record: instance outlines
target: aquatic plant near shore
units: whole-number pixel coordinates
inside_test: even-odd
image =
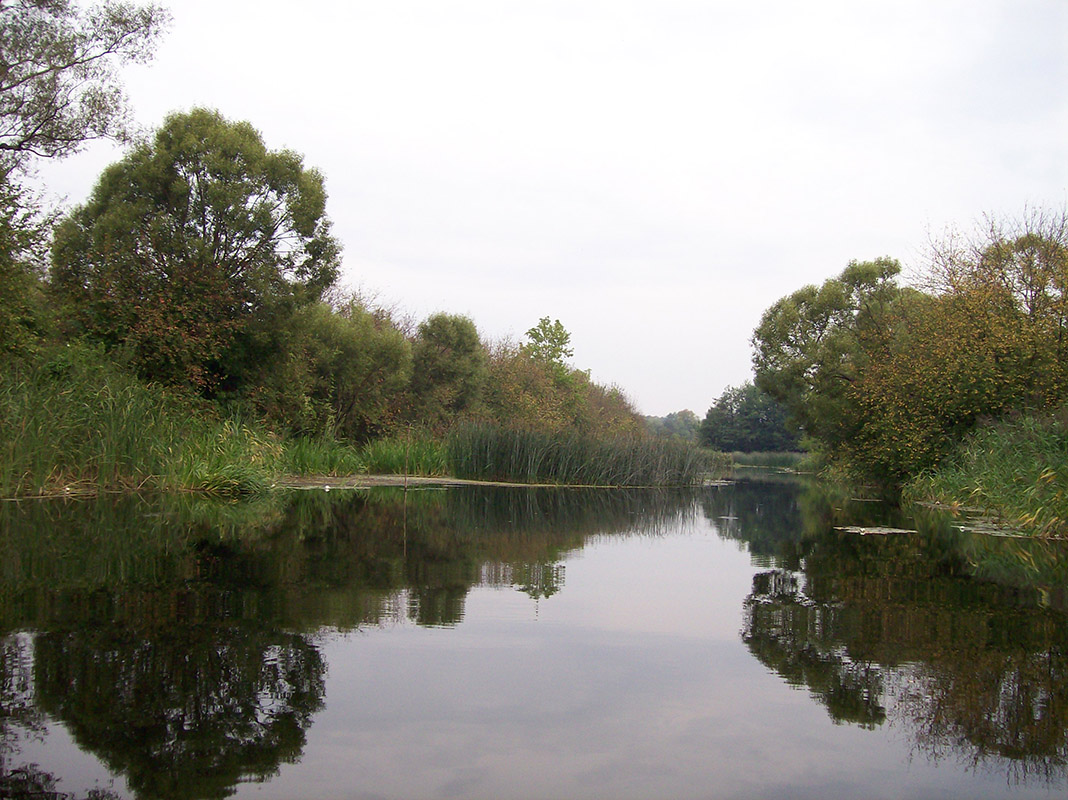
[[[282,458],[282,470],[289,475],[349,475],[367,472],[359,447],[327,436],[310,437],[299,436],[285,440]]]
[[[492,424],[471,422],[456,426],[447,437],[448,466],[456,477],[478,479],[569,485],[628,486],[673,486],[698,484],[706,477],[712,466],[709,455],[687,443],[641,436],[627,436],[599,439],[573,432],[552,433],[511,429]]]
[[[440,440],[418,431],[407,431],[393,437],[372,441],[365,446],[361,455],[365,471],[375,474],[386,474],[432,476],[442,476],[448,474],[448,464],[445,444]]]
[[[0,491],[5,497],[137,489],[193,490],[222,495],[250,494],[265,489],[279,471],[282,442],[261,427],[218,416],[190,399],[182,398],[155,385],[142,383],[89,346],[62,347],[34,362],[8,361],[0,374]]]
[[[1007,524],[1041,536],[1068,536],[1068,407],[1053,415],[1027,414],[975,430],[956,453],[937,468],[923,473],[908,483],[904,490],[904,500],[915,502],[934,502],[951,506],[973,508],[997,517]]]

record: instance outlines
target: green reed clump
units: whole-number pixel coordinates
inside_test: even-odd
[[[287,474],[300,475],[351,475],[367,471],[361,451],[351,444],[323,436],[315,437],[306,437],[302,436],[286,440],[282,457],[283,469]]]
[[[729,454],[735,466],[745,466],[784,469],[796,469],[806,457],[806,453],[789,451],[771,452],[743,452],[737,451]]]
[[[194,434],[182,441],[162,482],[166,488],[186,489],[218,495],[233,496],[256,494],[266,490],[278,475],[282,464],[283,447],[279,439],[258,425],[244,423],[239,419],[215,420],[208,417],[195,420],[193,427]]]
[[[447,441],[449,467],[456,477],[490,480],[569,485],[641,486],[693,485],[701,482],[711,468],[709,456],[688,443],[650,437],[622,437],[599,439],[573,432],[554,433],[511,429],[488,423],[465,423],[454,428]]]
[[[448,463],[445,444],[423,432],[411,430],[390,438],[372,441],[365,446],[361,454],[365,471],[374,474],[385,474],[431,476],[440,476],[448,474]]]
[[[7,360],[0,374],[0,494],[14,496],[119,489],[192,489],[230,495],[260,491],[278,470],[279,444],[265,431],[230,420],[220,420],[191,400],[180,398],[158,386],[144,384],[108,360],[95,348],[77,344],[48,351],[33,362]]]
[[[1068,536],[1068,407],[1053,415],[1025,414],[976,430],[955,454],[938,467],[922,474],[908,483],[904,491],[904,499],[915,502],[928,501],[975,509],[998,517],[1008,524],[1041,536]]]

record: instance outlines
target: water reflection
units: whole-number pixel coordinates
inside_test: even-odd
[[[673,546],[704,519],[750,554],[756,568],[724,602],[734,614],[742,608],[740,646],[733,622],[722,631],[739,658],[717,650],[721,662],[768,679],[757,663],[809,694],[841,730],[904,732],[914,754],[1050,786],[1062,784],[1068,764],[1068,593],[1068,554],[1054,543],[989,539],[960,533],[940,517],[921,518],[918,535],[860,536],[835,531],[837,525],[905,525],[894,508],[835,495],[793,480],[743,482],[699,493],[479,490],[274,495],[254,504],[221,505],[191,498],[107,499],[91,502],[0,505],[0,797],[71,796],[57,790],[60,761],[35,764],[22,754],[59,722],[84,753],[91,753],[141,798],[220,798],[304,758],[316,718],[327,714],[325,642],[337,633],[382,629],[373,651],[405,679],[356,682],[350,691],[432,682],[414,650],[401,663],[385,660],[391,627],[474,628],[465,619],[473,589],[491,586],[521,605],[554,598],[553,608],[575,596],[610,610],[610,632],[592,627],[586,615],[560,639],[561,627],[539,632],[553,657],[528,664],[534,638],[502,623],[493,628],[496,672],[471,679],[496,686],[492,708],[545,707],[547,692],[571,690],[576,719],[598,709],[632,708],[603,677],[611,666],[644,722],[654,710],[675,709],[660,722],[679,760],[707,770],[707,753],[687,759],[668,718],[686,720],[692,741],[727,731],[723,718],[694,713],[725,678],[709,668],[705,642],[682,623],[670,629],[649,613],[630,630],[652,590],[663,608],[701,608],[705,596],[670,591],[688,566],[657,558],[660,547],[633,548],[627,570],[627,586],[568,583],[617,557],[620,534]],[[458,656],[466,631],[432,632],[435,642],[453,641],[454,680],[468,680],[483,652]],[[378,732],[399,706],[368,701],[366,725]],[[468,729],[481,723],[469,697],[444,701],[465,710]],[[611,726],[588,723],[594,739],[636,722],[613,717]],[[565,563],[593,541],[601,562]],[[412,729],[424,724],[417,707],[400,704]],[[437,687],[422,687],[420,696],[427,705],[444,702]],[[680,776],[680,786],[702,784],[705,774]],[[336,670],[360,677],[359,665],[335,664]],[[519,673],[536,688],[512,685]],[[708,543],[684,542],[692,555]],[[577,673],[554,672],[566,661]],[[447,736],[450,716],[436,721]],[[506,640],[531,649],[510,652]]]
[[[766,569],[756,575],[746,600],[742,639],[753,655],[793,686],[806,688],[835,721],[872,729],[889,723],[907,732],[917,752],[935,760],[954,759],[970,767],[995,769],[1021,781],[1032,778],[1063,784],[1068,757],[1068,640],[1063,574],[1067,552],[1059,544],[978,537],[954,530],[945,519],[921,517],[919,534],[859,536],[834,530],[835,524],[887,524],[889,509],[826,496],[815,487],[780,487],[766,494],[743,484],[705,504],[711,514],[738,522],[725,533],[748,541]],[[768,507],[775,509],[776,523],[765,519]]]
[[[591,537],[630,529],[654,530],[693,512],[692,497],[662,493],[480,490],[465,492],[294,493],[247,505],[218,505],[190,498],[104,499],[87,503],[5,504],[0,516],[0,795],[30,797],[57,790],[51,772],[19,761],[19,744],[44,735],[46,717],[61,721],[81,749],[94,754],[142,798],[213,798],[229,796],[240,782],[265,780],[301,756],[313,717],[323,707],[326,666],[316,640],[323,629],[347,630],[409,622],[422,626],[456,626],[464,616],[465,598],[474,586],[510,586],[536,600],[557,594],[564,585],[563,555]]]
[[[226,797],[237,781],[263,780],[275,774],[281,764],[299,759],[312,716],[323,704],[324,664],[318,651],[301,636],[249,626],[187,621],[161,630],[139,631],[121,627],[50,631],[35,638],[35,677],[37,701],[41,710],[64,722],[79,745],[102,759],[112,770],[123,774],[131,788],[145,797]]]

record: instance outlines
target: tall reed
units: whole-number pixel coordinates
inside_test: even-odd
[[[1053,415],[1026,414],[976,430],[952,457],[935,469],[926,472],[909,482],[904,489],[904,498],[909,501],[933,501],[951,505],[974,508],[999,517],[1008,524],[1041,536],[1068,536],[1068,407]]]
[[[365,472],[366,468],[361,451],[354,445],[338,441],[328,436],[310,437],[302,437],[285,440],[282,460],[284,472],[293,475],[349,475]]]
[[[34,362],[7,361],[0,373],[0,492],[7,497],[104,489],[190,489],[221,494],[240,494],[260,491],[277,472],[281,445],[265,431],[236,420],[219,419],[190,400],[178,398],[158,386],[146,385],[107,360],[95,349],[77,344],[50,352]]]
[[[572,432],[556,433],[511,429],[492,424],[471,422],[455,426],[447,440],[448,464],[456,477],[503,481],[570,485],[631,486],[660,486],[695,485],[705,478],[711,466],[709,457],[688,443],[639,436],[598,439]]]
[[[361,454],[365,470],[371,473],[378,474],[441,476],[448,473],[448,463],[445,443],[420,431],[401,432],[391,438],[372,441],[365,446]]]

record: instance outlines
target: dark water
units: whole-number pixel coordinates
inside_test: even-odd
[[[285,798],[395,798],[1062,797],[1068,787],[1068,552],[1052,544],[963,534],[942,518],[904,519],[881,505],[831,497],[814,487],[781,480],[744,482],[690,493],[462,489],[280,494],[255,504],[223,506],[187,498],[0,504],[0,797]],[[850,524],[918,526],[920,533],[864,536],[834,530]]]

